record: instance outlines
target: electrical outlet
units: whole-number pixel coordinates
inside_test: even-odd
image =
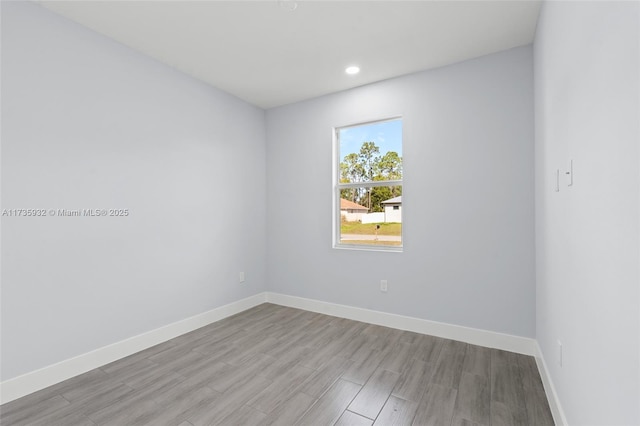
[[[241,283],[245,282],[245,274],[244,272],[240,272],[239,275],[239,282]]]
[[[383,292],[387,292],[388,284],[387,280],[381,280],[380,283],[380,291]]]
[[[562,344],[563,343],[559,340],[557,341],[558,347],[558,358],[559,366],[562,367],[563,363]]]

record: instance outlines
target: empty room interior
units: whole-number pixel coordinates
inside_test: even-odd
[[[640,425],[640,1],[322,1],[300,0],[222,1],[23,1],[1,1],[1,272],[0,425],[484,425]]]

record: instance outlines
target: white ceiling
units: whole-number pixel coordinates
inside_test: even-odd
[[[266,109],[386,79],[448,64],[531,43],[534,36],[541,1],[328,1],[289,0],[235,1],[42,1],[41,5],[255,105]],[[345,75],[344,68],[352,64],[358,64],[362,70],[357,76]]]

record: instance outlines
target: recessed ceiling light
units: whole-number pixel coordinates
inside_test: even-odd
[[[350,75],[354,75],[360,72],[360,68],[357,66],[350,66],[345,69],[345,72]]]
[[[298,5],[296,1],[292,0],[280,0],[279,3],[280,7],[285,10],[290,11],[294,11],[297,9]]]

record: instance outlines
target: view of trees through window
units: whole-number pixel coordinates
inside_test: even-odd
[[[343,158],[340,164],[340,183],[347,183],[398,180],[402,180],[402,159],[396,151],[388,151],[384,155],[380,155],[380,149],[373,141],[363,142],[358,153],[350,153]],[[341,198],[347,199],[358,204],[365,206],[372,212],[383,212],[382,202],[394,197],[402,195],[402,186],[364,188],[341,189]]]
[[[398,119],[377,122],[341,128],[337,130],[339,157],[339,175],[338,192],[340,199],[340,243],[383,246],[400,246],[402,233],[402,121]]]

